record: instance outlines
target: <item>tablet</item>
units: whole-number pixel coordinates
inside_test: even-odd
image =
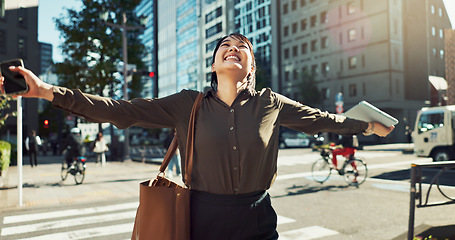
[[[388,127],[395,125],[399,122],[397,119],[388,114],[365,101],[361,101],[361,102],[344,113],[345,116],[351,118],[368,122],[378,122]]]

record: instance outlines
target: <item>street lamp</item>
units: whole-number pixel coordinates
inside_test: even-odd
[[[123,88],[124,100],[128,100],[128,91],[127,93],[128,88],[127,83],[128,71],[127,67],[128,63],[127,46],[127,32],[130,30],[134,30],[145,29],[145,26],[131,26],[127,25],[127,19],[125,11],[122,14],[122,24],[115,24],[107,21],[109,12],[104,12],[100,13],[100,17],[107,26],[114,28],[119,28],[122,32],[122,39],[123,61],[124,65],[123,68],[123,74],[124,84]],[[129,159],[129,130],[127,127],[124,131],[124,138],[125,136],[124,145],[124,150],[125,152],[124,159]]]

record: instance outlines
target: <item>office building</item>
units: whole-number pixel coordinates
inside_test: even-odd
[[[453,29],[447,29],[444,31],[445,37],[445,58],[446,78],[448,86],[447,93],[448,101],[448,105],[455,105],[455,30]]]
[[[39,42],[40,52],[40,63],[39,61],[40,66],[40,70],[39,75],[44,74],[49,70],[49,68],[53,63],[53,57],[52,44],[47,43]]]
[[[38,35],[38,28],[37,24],[38,20],[38,0],[16,0],[14,1],[6,1],[5,3],[4,15],[0,16],[0,61],[16,58],[22,58],[26,67],[34,72],[39,72],[40,68],[39,45],[37,37]],[[37,107],[38,103],[37,99],[23,99],[23,131],[24,137],[31,130],[38,130],[38,116]],[[17,117],[9,117],[6,122],[6,127],[2,127],[2,135],[5,133],[4,130],[8,131],[7,136],[11,136],[10,141],[15,143],[15,138],[17,126]],[[10,104],[15,110],[17,105],[15,101],[11,101]]]
[[[406,125],[413,126],[417,110],[424,106],[430,98],[430,84],[428,80],[430,75],[444,77],[445,73],[444,58],[444,29],[451,28],[442,0],[396,0],[390,1],[356,0],[322,1],[308,0],[285,0],[281,1],[272,1],[272,34],[274,38],[272,44],[272,83],[273,89],[297,100],[301,98],[298,86],[303,72],[312,74],[323,99],[316,106],[335,113],[335,95],[341,92],[343,95],[344,109],[348,109],[364,99],[397,118],[400,122],[388,138],[369,137],[361,140],[375,142],[405,142],[404,130]]]
[[[258,87],[271,87],[271,48],[272,44],[271,27],[271,19],[270,8],[271,0],[249,0],[245,1],[235,0],[235,11],[234,15],[235,21],[235,28],[234,32],[240,33],[246,36],[252,43],[257,66],[258,70],[257,71],[256,79]]]
[[[143,0],[136,8],[136,14],[143,17],[147,18],[144,32],[142,36],[142,41],[144,45],[148,51],[143,59],[146,69],[140,69],[149,72],[154,72],[155,76],[152,78],[148,76],[143,76],[142,81],[143,85],[141,94],[143,98],[144,97],[150,98],[157,97],[157,70],[158,65],[157,56],[158,51],[156,42],[157,42],[156,28],[157,20],[156,15],[156,10],[157,0]]]

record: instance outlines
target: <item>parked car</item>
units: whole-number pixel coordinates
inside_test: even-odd
[[[324,138],[320,136],[316,135],[310,135],[290,129],[286,128],[283,128],[280,132],[279,144],[279,148],[281,149],[288,148],[298,148],[307,147],[314,148],[315,146],[323,144]]]

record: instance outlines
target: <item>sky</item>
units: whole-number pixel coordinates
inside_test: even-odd
[[[52,18],[58,18],[61,14],[66,15],[66,9],[80,9],[82,5],[81,0],[39,0],[38,29],[38,40],[41,42],[49,43],[53,45],[53,57],[55,62],[62,62],[63,58],[60,50],[58,47],[62,42],[59,31],[55,28],[55,23]],[[453,27],[455,30],[455,0],[443,0],[444,3]]]

